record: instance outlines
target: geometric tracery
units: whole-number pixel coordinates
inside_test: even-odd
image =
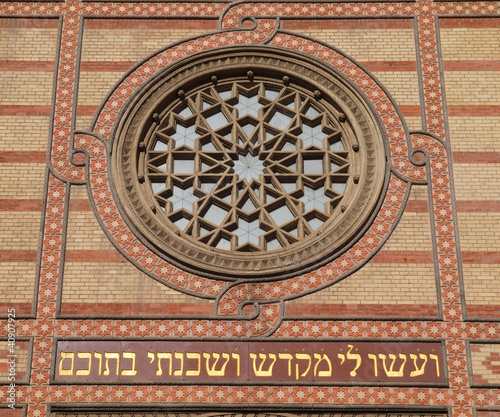
[[[243,79],[220,85],[210,85],[178,100],[178,104],[163,115],[158,125],[145,140],[147,149],[143,154],[147,167],[146,174],[154,193],[159,215],[163,214],[177,228],[200,243],[220,249],[243,251],[268,251],[290,246],[320,228],[340,202],[349,176],[349,152],[343,144],[338,120],[310,94],[271,81],[253,82]]]

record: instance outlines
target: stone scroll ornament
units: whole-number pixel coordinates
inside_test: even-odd
[[[422,133],[414,143],[392,99],[378,82],[352,60],[331,46],[279,29],[279,16],[287,13],[285,5],[236,3],[228,7],[221,17],[218,31],[167,47],[136,66],[112,90],[98,111],[91,132],[77,132],[74,136],[74,151],[86,154],[85,166],[73,166],[73,175],[85,176],[95,213],[111,241],[128,260],[154,279],[184,293],[215,300],[215,316],[242,321],[241,335],[247,337],[269,335],[280,325],[284,301],[314,292],[342,280],[372,258],[387,239],[406,204],[412,183],[427,183],[431,165],[413,163],[411,154],[423,144],[434,146],[438,140]],[[254,306],[251,317],[242,312],[247,305]]]

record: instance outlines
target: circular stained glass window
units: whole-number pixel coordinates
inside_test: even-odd
[[[367,223],[379,199],[386,172],[383,139],[375,118],[360,95],[332,70],[305,57],[261,47],[253,51],[229,50],[207,53],[173,67],[150,82],[141,89],[122,118],[113,143],[113,177],[122,208],[142,238],[166,259],[199,274],[237,280],[246,279],[283,277],[303,272],[332,259],[349,244]]]

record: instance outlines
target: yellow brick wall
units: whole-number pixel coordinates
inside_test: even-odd
[[[500,265],[496,264],[465,264],[463,267],[464,281],[466,289],[465,296],[468,305],[480,306],[483,305],[499,305],[500,283]]]
[[[440,33],[443,59],[446,67],[447,62],[492,61],[500,59],[500,28],[484,27],[485,28],[470,27],[448,28],[444,21]],[[446,97],[448,106],[492,106],[500,104],[500,71],[463,70],[453,71],[451,64],[445,72]],[[460,115],[454,114],[449,119],[451,148],[456,152],[500,152],[500,117],[469,114]],[[500,201],[500,163],[455,163],[453,167],[456,198],[460,206],[460,201]],[[498,251],[500,247],[500,214],[493,212],[458,212],[458,219],[461,250],[465,252]],[[481,263],[464,263],[463,268],[466,301],[470,305],[498,305],[500,298],[500,285],[498,281],[500,266],[483,258]]]
[[[500,152],[500,142],[498,139],[500,136],[500,117],[492,116],[449,116],[449,123],[450,135],[453,151],[465,152],[468,151],[487,152]]]
[[[30,116],[4,115],[0,117],[0,152],[7,151],[30,151],[47,152],[47,142],[49,135],[49,126],[50,120],[49,116]]]
[[[24,151],[28,161],[31,157],[30,152],[46,152],[50,127],[50,117],[46,115],[32,115],[24,106],[42,106],[49,109],[52,101],[54,72],[50,69],[56,59],[58,28],[55,20],[52,27],[24,27],[22,23],[17,27],[0,27],[0,61],[34,61],[35,70],[25,71],[0,70],[0,106],[21,106],[20,110],[15,109],[0,116],[0,152],[19,152],[17,159],[22,161]],[[3,303],[24,304],[33,302],[34,287],[36,275],[36,253],[38,245],[41,217],[41,211],[11,211],[0,211],[0,250],[9,252],[15,250],[32,251],[32,254],[19,261],[14,257],[0,263],[0,292],[3,296]],[[45,163],[37,162],[2,162],[0,166],[0,200],[38,200],[33,206],[39,205],[43,196],[45,176]],[[37,68],[37,61],[42,63]],[[44,70],[45,65],[49,70]],[[13,23],[19,22],[14,19]]]
[[[49,61],[54,61],[56,55],[57,45],[56,41],[58,30],[57,28],[38,28],[11,27],[7,28],[0,28],[0,60],[4,60]]]
[[[496,60],[500,59],[499,39],[500,39],[500,28],[473,28],[469,27],[463,28],[446,28],[440,28],[441,46],[443,60]]]
[[[35,163],[0,163],[0,199],[42,199],[44,183],[45,164]]]
[[[416,58],[414,35],[414,30],[402,28],[392,29],[382,28],[378,29],[374,28],[350,28],[348,29],[294,29],[294,32],[306,35],[327,43],[340,50],[358,61],[414,61]]]
[[[472,371],[475,383],[500,384],[500,372],[498,372],[500,365],[500,344],[472,344],[471,347]]]
[[[52,89],[53,85],[53,73],[48,71],[47,72],[35,71],[2,71],[0,74],[0,90],[2,93],[0,96],[0,105],[50,105],[53,93]]]

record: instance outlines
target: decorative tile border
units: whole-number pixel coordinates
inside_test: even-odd
[[[379,407],[394,406],[451,407],[450,415],[457,417],[473,416],[473,408],[500,407],[500,393],[499,389],[471,388],[466,368],[466,339],[483,340],[500,340],[500,324],[495,322],[464,322],[458,252],[455,231],[453,189],[449,170],[450,158],[446,143],[446,128],[436,26],[437,15],[476,16],[499,15],[499,2],[443,2],[438,4],[425,1],[421,3],[253,3],[237,4],[226,11],[223,25],[231,26],[230,17],[238,18],[248,11],[253,15],[278,16],[285,18],[314,17],[354,17],[417,16],[421,73],[423,77],[426,124],[428,131],[412,135],[412,149],[424,149],[428,154],[436,232],[436,243],[443,313],[443,322],[356,320],[334,321],[316,320],[282,321],[271,337],[348,338],[414,338],[445,339],[450,387],[437,389],[368,387],[235,387],[180,386],[169,388],[158,386],[98,386],[88,387],[59,385],[47,386],[51,364],[50,354],[55,336],[141,336],[200,337],[196,329],[202,329],[207,338],[231,337],[236,338],[247,336],[248,321],[236,320],[63,320],[55,318],[57,293],[64,256],[63,234],[68,197],[68,184],[85,182],[85,168],[71,163],[71,122],[74,116],[75,79],[78,71],[77,51],[80,43],[80,24],[83,16],[219,16],[226,5],[221,3],[85,3],[0,3],[0,13],[6,16],[63,16],[63,24],[55,106],[52,163],[53,170],[47,181],[47,197],[37,311],[37,319],[22,319],[17,322],[19,336],[34,337],[30,386],[17,386],[18,404],[28,404],[26,415],[36,417],[46,416],[50,404],[155,404],[184,406],[195,405],[257,406],[262,407],[280,404],[288,407],[321,406],[329,407],[342,405]],[[99,156],[104,156],[104,146],[96,137],[87,135],[90,144],[99,148]],[[0,386],[0,401],[5,402],[8,387]],[[286,34],[286,41],[293,42],[293,35]],[[6,335],[3,320],[0,335]],[[93,178],[96,185],[99,177],[97,173]],[[279,309],[271,313],[277,318]],[[102,117],[113,116],[112,111]]]

